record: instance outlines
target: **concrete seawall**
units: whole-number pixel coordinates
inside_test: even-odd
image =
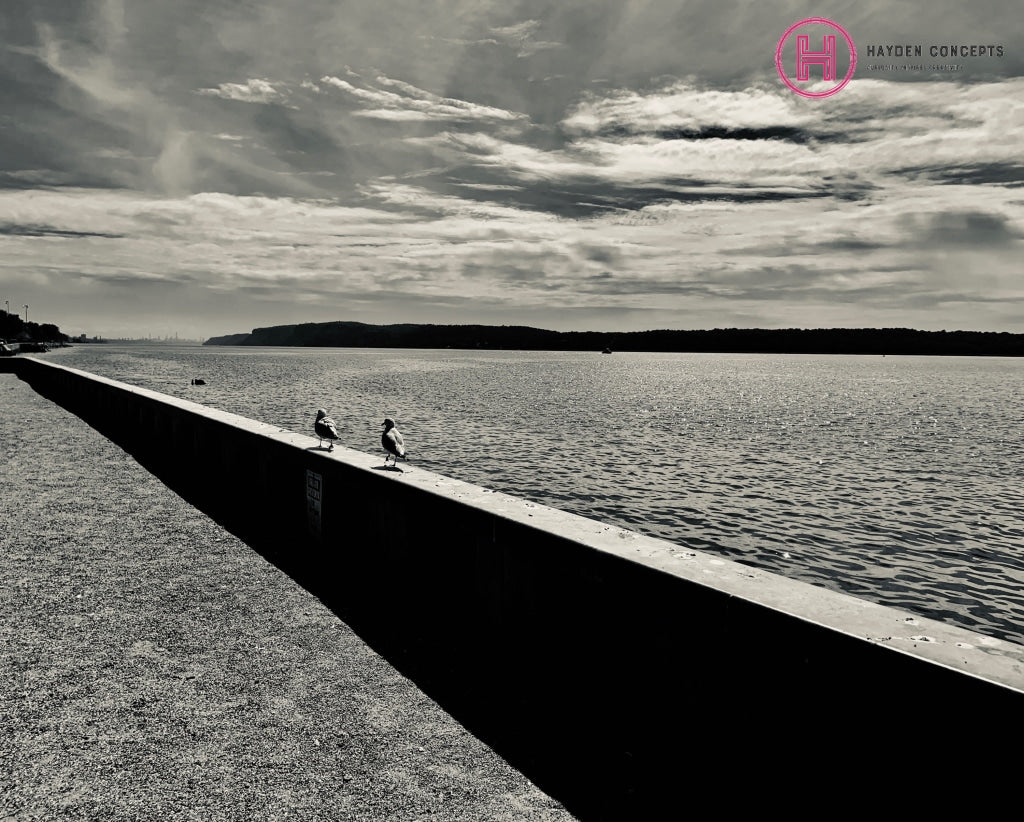
[[[382,469],[383,457],[342,449],[320,450],[314,438],[21,355],[1,365],[112,439],[168,485],[302,583],[469,729],[583,819],[664,818],[662,809],[711,795],[718,809],[755,806],[794,778],[846,794],[895,771],[909,779],[924,762],[928,780],[982,776],[991,781],[1016,770],[991,755],[1024,727],[1024,648],[470,485],[407,465],[402,473]],[[797,791],[791,807],[821,807]]]

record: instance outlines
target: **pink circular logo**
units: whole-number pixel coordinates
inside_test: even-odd
[[[801,20],[788,28],[778,42],[775,57],[776,68],[783,82],[794,92],[807,98],[821,98],[830,96],[841,90],[852,79],[856,65],[856,48],[851,36],[843,27],[825,18],[814,17]],[[787,67],[783,65],[783,52],[792,35],[804,26],[822,25],[841,34],[847,45],[849,54],[849,65],[844,77],[838,81],[839,53],[836,34],[830,32],[820,35],[818,42],[812,42],[810,33],[796,34],[796,51],[792,76],[787,71]],[[811,92],[799,87],[796,83],[808,83],[819,78],[824,82],[835,82],[834,86],[823,91]]]

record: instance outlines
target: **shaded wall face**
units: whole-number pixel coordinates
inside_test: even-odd
[[[823,610],[795,614],[594,546],[563,525],[544,527],[479,501],[435,490],[436,483],[380,469],[380,458],[318,449],[316,441],[171,398],[24,358],[18,375],[124,448],[194,506],[220,522],[314,593],[453,715],[543,788],[585,819],[664,818],[655,810],[679,802],[680,783],[725,786],[725,804],[743,803],[793,777],[840,787],[863,776],[866,741],[895,734],[905,756],[932,756],[935,750],[987,747],[1024,724],[1021,692],[827,626]],[[971,723],[949,720],[951,706],[970,706],[983,717]],[[798,585],[762,573],[766,585]],[[733,790],[742,773],[747,797]]]

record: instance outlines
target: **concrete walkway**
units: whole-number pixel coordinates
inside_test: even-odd
[[[573,816],[468,732],[364,643],[322,603],[215,523],[192,508],[116,446],[10,374],[0,374],[0,709],[0,821],[21,820],[572,820]]]

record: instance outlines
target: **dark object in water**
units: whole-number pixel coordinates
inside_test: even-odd
[[[192,379],[192,384],[195,385],[206,385],[205,379],[197,378],[196,379]]]
[[[605,354],[611,354],[612,350],[608,347],[607,347],[603,349],[602,353]]]

